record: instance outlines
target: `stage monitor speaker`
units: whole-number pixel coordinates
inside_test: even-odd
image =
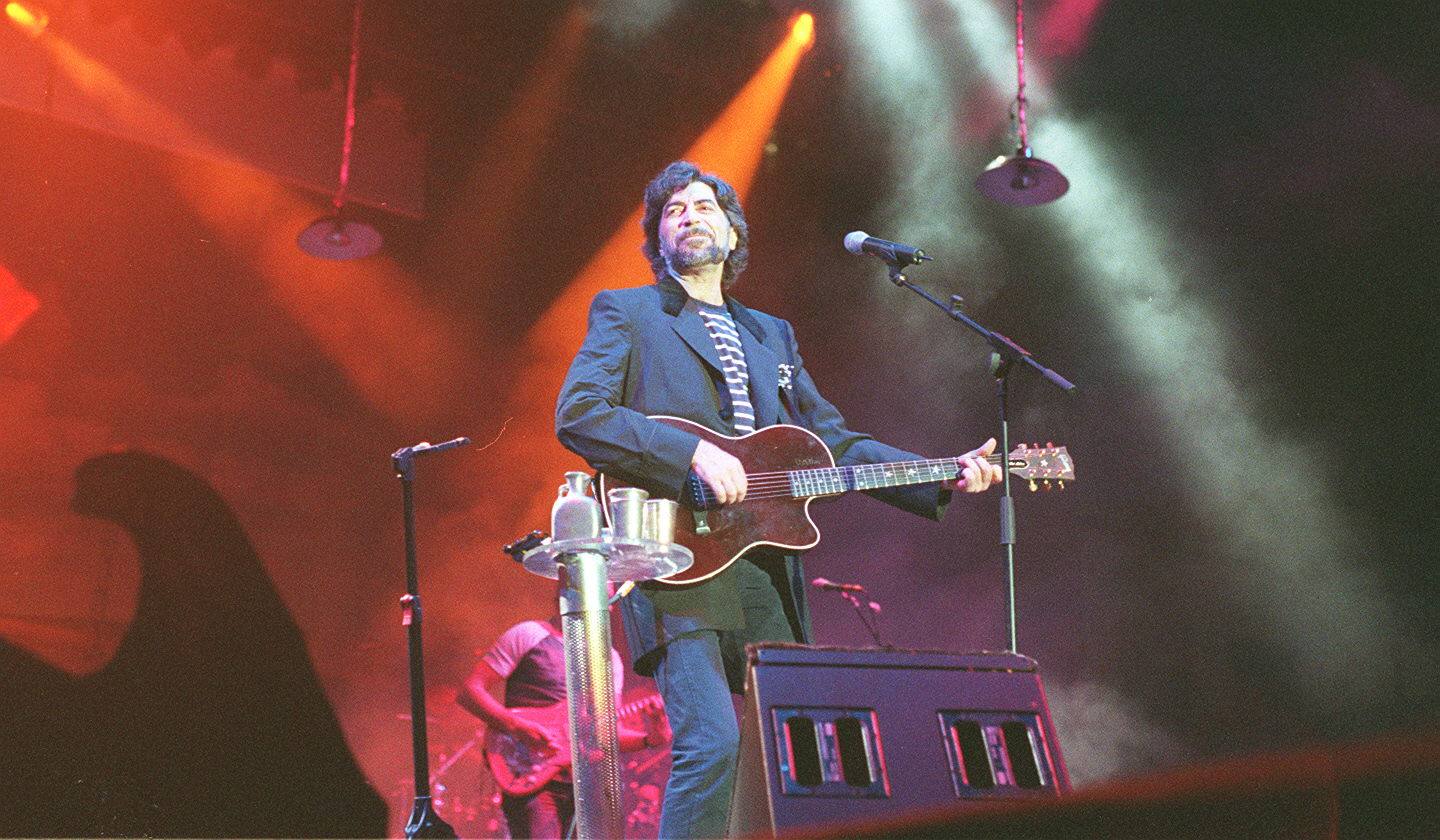
[[[791,832],[895,815],[958,802],[1056,796],[1070,788],[1036,662],[1017,654],[978,654],[767,644],[749,647],[736,793],[732,802],[729,837],[780,836]]]

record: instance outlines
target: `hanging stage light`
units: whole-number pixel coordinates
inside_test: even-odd
[[[297,244],[305,252],[319,258],[341,260],[362,258],[376,253],[384,243],[381,234],[372,226],[347,217],[345,200],[348,183],[354,131],[356,89],[358,70],[363,0],[356,0],[352,24],[350,63],[346,99],[346,108],[338,188],[333,200],[334,213],[316,220],[304,229],[297,238]]]
[[[996,158],[976,179],[976,187],[984,196],[1000,203],[1015,206],[1030,206],[1048,203],[1064,195],[1069,187],[1069,182],[1056,166],[1034,157],[1028,142],[1025,89],[1023,23],[1023,0],[1016,0],[1016,43],[1017,77],[1016,118],[1019,147],[1014,155]]]

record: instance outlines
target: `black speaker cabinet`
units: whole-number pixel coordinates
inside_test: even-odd
[[[1035,661],[1017,654],[971,654],[768,644],[749,647],[739,764],[728,836],[778,836],[801,830],[895,815],[958,802],[1056,796],[1070,787]]]

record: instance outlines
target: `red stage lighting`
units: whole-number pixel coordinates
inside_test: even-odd
[[[13,1],[6,4],[5,13],[12,23],[32,38],[40,36],[45,30],[49,22],[49,15],[44,9],[32,3],[24,3]]]
[[[0,344],[3,344],[16,334],[20,328],[39,308],[39,300],[20,284],[17,278],[6,269],[4,265],[0,265]]]

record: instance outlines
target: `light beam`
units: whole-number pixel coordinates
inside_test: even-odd
[[[37,38],[45,32],[49,22],[49,15],[45,10],[37,5],[13,1],[6,4],[5,13],[8,19],[17,27],[28,36],[32,38]]]
[[[575,70],[584,51],[585,37],[589,30],[588,15],[580,4],[573,5],[561,18],[539,52],[528,78],[514,97],[509,108],[490,133],[469,172],[463,190],[446,218],[445,233],[434,242],[426,262],[437,269],[475,278],[477,284],[502,275],[493,267],[504,264],[506,249],[521,239],[514,234],[522,216],[518,211],[522,203],[533,197],[538,167],[555,129],[572,103],[569,93]],[[480,287],[475,299],[486,307],[504,299],[503,293]],[[482,119],[494,121],[488,113]]]
[[[1122,143],[1061,114],[1044,119],[1040,143],[1070,173],[1074,187],[1065,199],[1039,214],[1073,249],[1084,281],[1112,329],[1130,349],[1130,364],[1150,382],[1167,419],[1169,433],[1188,468],[1193,502],[1212,524],[1228,553],[1235,592],[1255,611],[1269,617],[1292,654],[1303,682],[1319,706],[1344,714],[1375,700],[1374,686],[1393,684],[1398,634],[1395,619],[1375,580],[1358,565],[1365,557],[1345,512],[1324,489],[1325,474],[1315,448],[1264,426],[1250,403],[1250,382],[1231,375],[1226,364],[1242,354],[1230,341],[1227,320],[1199,293],[1204,281],[1195,276],[1199,255],[1177,253],[1177,238],[1144,195],[1143,178],[1129,170]],[[983,0],[952,0],[968,46],[995,84],[1008,47],[1003,15]],[[1034,100],[1048,96],[1043,81],[1034,81]]]
[[[971,175],[957,159],[958,94],[970,81],[943,58],[952,51],[942,48],[933,31],[909,3],[864,2],[846,7],[845,28],[857,73],[894,132],[890,152],[894,187],[879,214],[889,232],[876,235],[917,244],[955,261],[978,262],[984,242],[974,218],[968,182]],[[908,318],[928,319],[932,314],[916,308],[906,310]],[[877,295],[893,295],[890,288],[878,284],[873,287]],[[972,290],[971,302],[982,302],[986,295]]]
[[[507,401],[506,415],[516,433],[501,441],[496,459],[509,466],[501,470],[509,477],[509,492],[521,503],[504,527],[526,522],[537,528],[546,522],[556,482],[565,470],[576,467],[576,457],[562,448],[554,437],[555,400],[565,375],[583,337],[584,317],[589,301],[600,289],[651,282],[651,270],[642,256],[641,208],[630,214],[530,330],[519,358],[526,360]],[[722,176],[744,197],[751,187],[768,140],[801,57],[814,35],[795,24],[782,42],[682,157]]]
[[[4,265],[0,263],[0,346],[10,340],[27,320],[39,309],[40,304],[36,296],[23,287],[15,277]]]
[[[219,166],[202,165],[176,155],[164,158],[178,194],[232,251],[246,259],[267,284],[277,303],[306,330],[325,354],[337,363],[361,397],[379,412],[404,420],[427,420],[441,411],[463,359],[450,325],[425,309],[413,293],[413,279],[392,259],[383,255],[358,263],[335,263],[311,258],[294,248],[294,234],[326,206],[306,199],[237,161],[195,131],[179,116],[128,86],[118,75],[62,38],[51,36],[43,40],[58,68],[88,97],[120,123],[143,135],[146,129],[184,138],[184,146],[223,163]]]

